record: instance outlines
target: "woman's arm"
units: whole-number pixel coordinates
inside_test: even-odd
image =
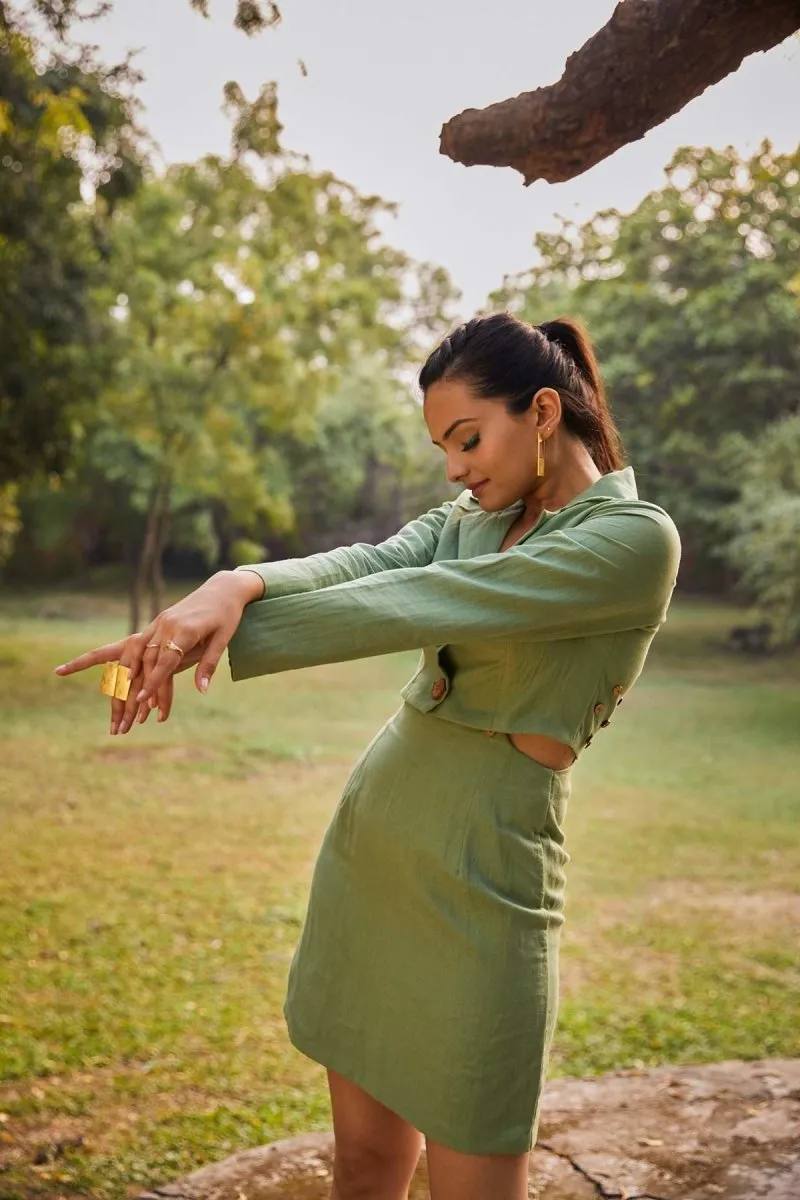
[[[614,502],[574,528],[541,535],[503,552],[397,570],[335,585],[309,595],[262,600],[248,606],[228,648],[233,679],[459,641],[512,637],[528,642],[581,637],[661,624],[675,583],[680,554],[679,536],[669,516],[655,506],[639,503],[622,506]]]
[[[390,538],[376,545],[359,543],[304,557],[240,566],[237,571],[253,572],[261,578],[263,585],[260,595],[272,598],[310,592],[350,581],[383,571],[424,566],[432,562],[443,526],[455,501],[449,501],[409,522]]]

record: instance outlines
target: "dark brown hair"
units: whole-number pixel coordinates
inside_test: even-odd
[[[624,465],[621,440],[606,400],[605,391],[591,342],[583,326],[567,317],[533,326],[504,311],[472,319],[451,332],[430,355],[419,374],[419,384],[424,394],[432,384],[441,380],[462,380],[479,398],[503,400],[510,414],[519,415],[529,408],[537,391],[545,386],[557,390],[562,402],[562,418],[565,428],[583,442],[603,475]]]

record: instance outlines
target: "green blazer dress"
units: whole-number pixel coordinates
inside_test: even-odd
[[[566,850],[564,828],[571,768],[554,772],[521,753],[505,734],[543,733],[581,752],[610,717],[640,673],[652,639],[666,615],[681,556],[678,532],[664,509],[638,498],[633,469],[608,473],[558,511],[546,511],[512,548],[499,552],[504,536],[523,504],[486,514],[468,491],[421,516],[379,545],[358,544],[303,558],[246,566],[264,579],[266,597],[247,606],[228,650],[233,679],[419,648],[420,663],[401,693],[402,703],[356,762],[323,839],[312,880],[307,915],[289,972],[285,1013],[292,1043],[309,1056],[351,1079],[431,1138],[465,1153],[515,1153],[529,1150],[536,1139],[541,1092],[557,1015],[559,933],[564,920]]]

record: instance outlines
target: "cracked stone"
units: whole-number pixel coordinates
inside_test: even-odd
[[[529,1197],[544,1200],[795,1200],[800,1196],[800,1060],[770,1060],[759,1062],[735,1062],[620,1072],[586,1079],[555,1079],[546,1087],[537,1146],[530,1156]],[[334,1150],[332,1134],[307,1134],[239,1153],[175,1182],[156,1187],[138,1200],[329,1200]],[[409,1194],[409,1200],[429,1200],[424,1151]]]

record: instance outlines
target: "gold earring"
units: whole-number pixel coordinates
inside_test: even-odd
[[[545,473],[545,469],[543,447],[543,441],[541,433],[537,431],[537,477],[543,477]]]

